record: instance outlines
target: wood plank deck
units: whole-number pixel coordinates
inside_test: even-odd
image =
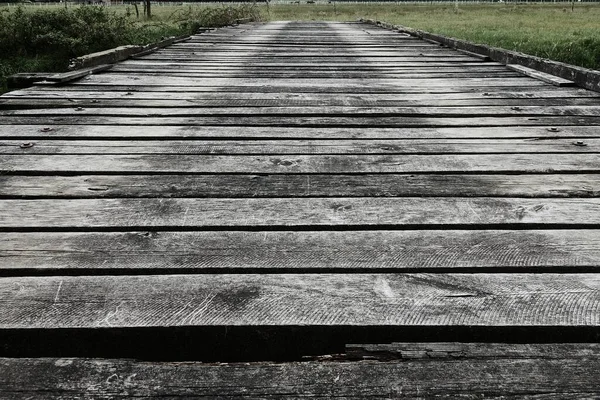
[[[393,397],[588,398],[599,397],[600,295],[600,94],[574,87],[556,87],[490,62],[374,26],[357,23],[278,22],[225,28],[208,32],[66,85],[41,85],[0,95],[0,337],[0,398],[140,397],[306,397],[387,398]]]

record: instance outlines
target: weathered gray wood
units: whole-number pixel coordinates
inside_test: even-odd
[[[117,175],[41,176],[0,175],[0,198],[41,198],[45,197],[68,198],[168,197],[226,198],[247,197],[403,197],[407,196],[434,197],[600,197],[600,175],[582,174],[519,174],[515,175],[483,174],[435,174],[414,175],[400,174],[334,174],[330,175],[316,174],[307,175],[299,174],[250,175],[236,174],[196,175]]]
[[[348,79],[363,78],[366,72],[330,71],[255,71],[247,70],[242,72],[228,71],[222,71],[214,73],[195,71],[148,70],[143,72],[137,71],[133,72],[140,76],[160,76],[215,79],[220,79],[225,77],[233,79],[242,78],[262,78],[267,77],[271,79],[302,79],[309,78],[322,80],[329,79]],[[522,76],[516,72],[498,71],[490,71],[482,72],[461,70],[453,72],[429,72],[407,73],[377,72],[378,74],[387,78],[418,79],[468,78],[476,78],[483,79],[504,77],[509,79]],[[126,74],[132,71],[118,71]]]
[[[340,64],[330,64],[330,66],[304,64],[298,63],[290,65],[279,64],[278,66],[266,65],[223,65],[191,62],[187,63],[167,63],[143,62],[137,61],[121,63],[112,68],[111,72],[125,72],[138,73],[163,71],[167,72],[201,72],[215,74],[227,75],[232,72],[270,73],[300,71],[308,73],[323,72],[362,72],[364,77],[365,72],[378,73],[396,73],[400,74],[407,73],[416,73],[415,67],[419,67],[418,73],[447,72],[466,73],[471,72],[475,73],[492,72],[507,72],[506,68],[500,64],[491,64],[484,63],[477,65],[470,63],[464,63],[457,65],[450,63],[440,63],[436,65],[416,63],[408,65],[404,64],[396,66],[381,66],[365,64],[346,65]]]
[[[565,86],[574,86],[575,82],[565,79],[546,73],[539,71],[526,67],[519,65],[512,64],[508,64],[507,68],[524,74],[533,78],[538,79],[543,81],[560,87]]]
[[[254,127],[250,126],[238,127],[216,126],[160,126],[147,124],[143,126],[85,125],[72,125],[62,124],[58,121],[37,121],[33,124],[17,125],[2,125],[0,120],[0,136],[4,139],[89,139],[155,139],[162,138],[233,139],[294,139],[311,140],[324,138],[331,139],[389,140],[410,139],[504,139],[515,138],[547,140],[557,138],[564,138],[588,140],[588,138],[600,138],[600,130],[594,126],[565,126],[560,124],[541,126],[508,126],[462,127],[448,128],[444,127],[432,128],[400,127],[396,128],[350,127]]]
[[[353,128],[358,127],[384,128],[443,127],[502,127],[541,126],[549,128],[559,126],[580,126],[585,125],[600,126],[600,117],[594,116],[540,116],[534,115],[526,116],[500,116],[478,117],[463,115],[457,115],[449,117],[438,116],[432,117],[425,114],[421,116],[375,116],[367,114],[348,117],[341,114],[334,114],[322,116],[308,115],[289,116],[284,114],[280,115],[250,115],[238,116],[234,115],[178,116],[163,116],[150,113],[144,113],[140,116],[80,115],[73,109],[74,114],[35,116],[4,116],[0,120],[0,125],[50,125],[54,124],[69,125],[77,124],[82,125],[122,125],[126,126],[139,125],[143,126],[158,125],[219,126],[234,126],[243,128],[252,127],[309,127],[318,128],[341,127]]]
[[[521,106],[515,107],[499,106],[427,107],[346,107],[332,106],[325,109],[310,107],[212,107],[208,108],[200,107],[158,108],[118,108],[102,107],[84,108],[75,106],[67,108],[29,109],[0,109],[0,116],[4,117],[13,116],[37,116],[41,118],[52,116],[72,115],[87,116],[133,116],[144,115],[150,117],[230,116],[283,116],[287,117],[300,116],[320,116],[361,117],[380,118],[405,116],[410,117],[420,116],[425,117],[449,117],[462,116],[470,118],[493,116],[503,117],[510,116],[589,116],[596,117],[600,116],[600,105],[582,106],[562,106],[558,107],[538,106]]]
[[[365,26],[319,22],[228,28],[205,34],[72,85],[15,92],[0,98],[0,231],[0,336],[11,338],[2,351],[11,352],[18,334],[41,335],[36,349],[68,341],[60,327],[102,338],[139,327],[140,340],[159,330],[167,335],[239,327],[252,331],[264,326],[279,332],[300,327],[325,332],[324,340],[335,339],[335,331],[398,332],[408,325],[425,332],[452,333],[453,329],[501,333],[508,327],[526,328],[528,340],[538,340],[531,331],[587,333],[590,338],[600,324],[600,215],[599,95],[577,89],[560,89],[456,53],[399,34]],[[0,360],[0,397],[223,397],[466,397],[596,398],[598,346],[532,345],[401,344],[363,348],[340,363],[208,365],[74,359]],[[364,355],[388,362],[354,362]]]
[[[275,87],[315,87],[322,88],[322,85],[312,79],[296,79],[292,81],[283,79],[273,80],[266,78],[212,78],[208,79],[196,78],[147,76],[143,75],[137,76],[131,76],[119,74],[104,73],[100,75],[93,75],[82,79],[76,83],[83,86],[102,84],[109,86],[123,85],[144,86],[179,86],[188,87],[192,86],[209,87],[237,86],[242,87],[268,86]],[[325,82],[330,86],[343,87],[351,87],[355,89],[371,86],[375,83],[380,87],[386,88],[403,87],[451,87],[458,84],[462,87],[474,87],[486,88],[490,86],[503,87],[519,86],[524,87],[539,87],[547,84],[524,77],[516,77],[514,78],[489,78],[484,81],[476,78],[432,79],[378,79],[374,82],[361,79],[329,79]]]
[[[204,96],[179,95],[135,92],[128,95],[124,93],[116,93],[110,98],[104,93],[87,93],[83,96],[75,92],[62,92],[59,99],[53,95],[43,98],[36,97],[0,98],[0,106],[4,109],[25,109],[48,108],[81,107],[89,108],[108,107],[123,107],[127,108],[144,107],[158,107],[162,108],[183,107],[226,107],[230,106],[241,107],[316,107],[320,109],[324,106],[339,107],[343,106],[354,107],[401,107],[405,106],[432,107],[492,106],[519,106],[523,104],[522,98],[492,98],[472,95],[470,99],[437,99],[425,98],[410,99],[410,95],[388,99],[366,98],[362,96],[354,95],[346,97],[338,96],[333,97],[316,95],[306,96],[274,95],[270,98],[255,98],[241,94],[220,98],[200,98]],[[600,102],[595,98],[536,98],[527,100],[528,106],[597,106]]]
[[[404,359],[405,360],[416,359],[429,360],[436,359],[440,360],[445,359],[457,360],[462,359],[535,359],[558,360],[566,358],[573,359],[596,357],[600,351],[600,344],[592,343],[529,344],[495,343],[430,342],[425,343],[396,342],[384,344],[347,344],[345,356],[351,359],[364,358],[380,360]]]
[[[63,228],[106,229],[186,228],[277,227],[283,228],[308,227],[349,227],[359,226],[375,228],[383,226],[406,227],[448,226],[453,225],[476,227],[491,225],[511,227],[517,225],[525,227],[542,225],[550,228],[559,225],[594,227],[600,224],[600,198],[582,199],[460,198],[332,198],[216,199],[147,198],[141,199],[0,200],[0,229],[40,228],[49,229]]]
[[[600,271],[600,230],[469,230],[347,231],[321,232],[317,231],[251,232],[228,231],[220,232],[167,232],[163,231],[103,232],[51,232],[3,233],[0,243],[0,273],[20,270],[22,275],[35,271],[57,271],[74,270],[81,274],[91,274],[95,270],[140,270],[150,274],[155,270],[181,270],[201,272],[278,271],[330,271],[334,272],[388,270],[436,271],[449,270],[453,271],[500,272],[512,269],[524,272],[571,271]]]
[[[113,65],[98,65],[93,67],[81,69],[74,71],[59,73],[20,73],[12,75],[7,78],[7,83],[10,88],[20,88],[32,85],[35,82],[43,81],[48,84],[56,84],[69,82],[91,74],[96,73],[110,69]]]
[[[544,140],[521,139],[517,140],[482,139],[476,140],[461,139],[445,140],[415,140],[411,139],[399,140],[339,140],[335,141],[325,140],[290,140],[200,141],[196,140],[174,141],[126,141],[38,140],[25,143],[21,140],[0,140],[0,154],[166,154],[197,154],[201,155],[214,154],[256,154],[260,155],[271,154],[465,154],[478,153],[482,154],[509,153],[600,153],[600,139],[575,140],[571,139],[548,139]]]
[[[73,398],[144,398],[231,397],[247,399],[282,398],[305,398],[384,399],[406,397],[422,398],[427,397],[478,399],[515,397],[531,399],[592,398],[600,395],[598,387],[600,364],[596,348],[590,346],[592,357],[574,358],[568,350],[557,352],[562,357],[547,359],[524,355],[494,360],[483,360],[468,357],[460,360],[409,360],[397,362],[316,362],[228,364],[178,363],[156,363],[127,360],[78,359],[70,358],[28,359],[0,359],[0,396],[36,399]],[[582,344],[574,347],[584,353],[588,345]],[[556,351],[559,346],[548,346],[548,353]]]
[[[596,153],[584,153],[580,154],[555,154],[551,156],[543,154],[490,154],[483,157],[477,154],[407,155],[307,155],[206,155],[198,156],[186,154],[178,155],[170,154],[104,155],[4,155],[0,160],[0,171],[4,173],[67,173],[117,173],[121,174],[204,173],[288,174],[309,173],[485,173],[493,172],[510,173],[558,173],[573,172],[596,173],[600,172],[600,155]]]
[[[600,322],[600,274],[276,274],[242,275],[221,274],[217,275],[175,275],[71,277],[13,277],[0,279],[0,329],[27,329],[203,326],[441,326],[598,326]]]
[[[2,104],[10,104],[17,99],[51,99],[59,103],[65,100],[121,99],[134,100],[138,99],[155,100],[223,100],[239,100],[244,99],[260,101],[271,100],[278,100],[283,101],[292,99],[310,101],[360,101],[370,105],[380,102],[407,102],[414,101],[423,103],[441,101],[457,101],[456,106],[461,105],[460,101],[470,100],[485,101],[498,99],[520,101],[519,106],[526,100],[527,104],[531,101],[548,99],[556,101],[561,100],[567,105],[571,101],[584,100],[589,101],[593,104],[600,104],[600,93],[577,89],[540,88],[533,90],[507,91],[501,90],[481,92],[471,91],[448,93],[436,93],[434,97],[427,93],[404,93],[400,96],[392,93],[347,93],[343,94],[325,93],[284,93],[236,92],[198,92],[172,91],[166,87],[162,92],[150,87],[139,90],[101,90],[95,87],[83,87],[70,85],[63,87],[33,87],[26,90],[20,90],[12,91],[1,96]]]
[[[550,85],[545,85],[525,87],[518,85],[503,86],[490,84],[486,87],[477,88],[473,87],[468,87],[458,84],[442,87],[430,87],[401,85],[397,86],[364,85],[360,87],[350,86],[340,86],[333,84],[326,86],[303,87],[297,86],[240,86],[236,85],[220,86],[174,86],[166,84],[162,86],[149,86],[126,84],[113,85],[109,84],[91,84],[81,85],[74,81],[72,85],[63,87],[62,90],[79,92],[84,91],[96,91],[100,92],[113,91],[131,92],[140,91],[146,92],[197,93],[289,93],[293,94],[306,93],[347,94],[351,93],[376,94],[418,94],[471,93],[494,93],[503,91],[507,93],[519,92],[546,91]],[[40,87],[40,89],[50,89],[47,87]]]

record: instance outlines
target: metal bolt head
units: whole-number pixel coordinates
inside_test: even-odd
[[[20,144],[20,148],[25,149],[30,148],[34,146],[34,143],[32,142],[25,142]]]

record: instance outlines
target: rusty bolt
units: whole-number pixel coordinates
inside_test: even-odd
[[[44,127],[39,130],[42,132],[49,132],[53,130],[53,128],[49,127]]]
[[[554,127],[547,128],[547,131],[552,132],[560,132],[560,129],[559,129],[555,127]]]
[[[20,144],[20,148],[21,148],[25,149],[30,148],[34,146],[34,143],[32,142],[25,142]]]
[[[585,142],[581,141],[577,141],[573,143],[573,145],[581,147],[584,147],[588,145]]]

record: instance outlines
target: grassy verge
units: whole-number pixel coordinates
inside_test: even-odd
[[[71,58],[127,44],[145,44],[158,41],[165,37],[192,34],[201,26],[219,27],[233,23],[236,19],[247,18],[259,19],[260,15],[257,7],[252,5],[227,6],[200,6],[162,7],[155,8],[152,19],[137,16],[133,6],[113,7],[82,6],[67,8],[60,6],[37,9],[32,7],[22,8],[0,8],[0,93],[6,90],[6,76],[20,72],[50,72],[65,71]]]
[[[588,68],[600,69],[600,4],[576,3],[572,12],[570,3],[540,4],[507,3],[500,4],[460,4],[457,9],[453,3],[429,5],[407,4],[310,4],[270,5],[268,12],[264,7],[263,12],[267,20],[328,20],[345,21],[366,18],[374,19],[484,44],[500,47]]]

